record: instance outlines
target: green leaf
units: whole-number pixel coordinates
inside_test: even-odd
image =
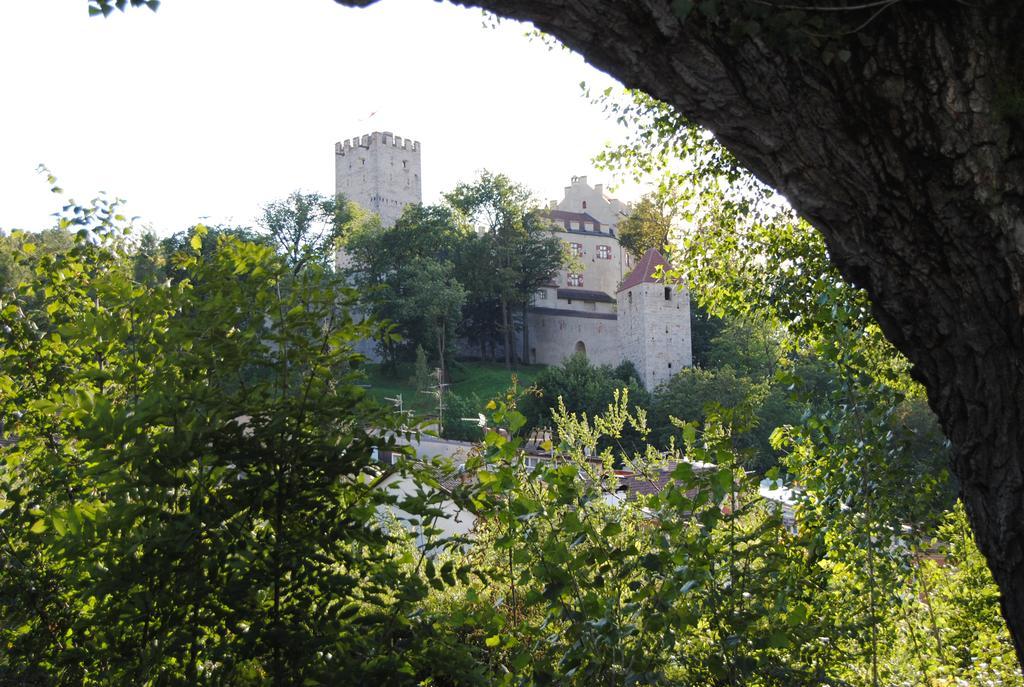
[[[198,234],[194,234],[190,240],[190,245],[193,250],[197,252],[201,251],[202,247],[202,237]]]
[[[696,440],[696,429],[694,423],[686,423],[683,427],[683,436],[685,444],[688,446],[695,444]]]
[[[499,646],[501,642],[501,638],[500,635],[494,635],[489,637],[485,641],[485,645],[489,648],[494,648]]]
[[[686,462],[679,462],[673,470],[671,474],[672,478],[686,484],[692,483],[695,478],[695,473],[692,466]]]
[[[506,418],[510,432],[515,433],[526,424],[526,418],[520,413],[516,411],[510,411]]]
[[[562,531],[568,534],[574,534],[581,531],[583,527],[582,523],[576,511],[568,511],[564,517],[562,523],[561,531]]]
[[[729,492],[733,486],[733,473],[731,469],[727,468],[721,468],[712,477],[714,486],[717,494],[724,494]]]
[[[453,573],[453,563],[449,560],[442,565],[440,572],[441,577],[445,584],[453,587],[456,583]]]
[[[611,537],[615,536],[619,534],[623,531],[621,525],[617,522],[613,522],[607,524],[602,531],[602,536],[607,537]]]
[[[797,602],[792,606],[787,614],[786,619],[787,624],[791,626],[796,626],[801,624],[806,621],[809,611],[809,607],[804,602]]]

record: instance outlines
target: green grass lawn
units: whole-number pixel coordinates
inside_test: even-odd
[[[455,364],[450,372],[451,380],[448,390],[461,397],[477,396],[484,401],[503,394],[511,385],[513,374],[517,377],[519,386],[524,387],[532,384],[544,366],[522,366],[511,371],[507,370],[502,363],[476,362],[463,362]],[[369,393],[380,400],[402,396],[404,408],[428,416],[436,414],[436,401],[432,396],[418,391],[413,382],[413,363],[401,363],[394,374],[377,364],[365,365]]]

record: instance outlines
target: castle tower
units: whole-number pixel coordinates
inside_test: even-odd
[[[393,226],[407,204],[422,203],[421,164],[421,147],[419,142],[394,136],[391,132],[374,132],[348,140],[335,143],[336,165],[336,193],[379,215],[384,226]]]
[[[692,366],[692,349],[689,294],[685,288],[680,290],[675,286],[652,276],[659,266],[670,269],[664,258],[656,249],[649,249],[639,261],[636,268],[625,277],[617,294],[617,307],[619,334],[622,344],[624,358],[634,363],[646,388],[650,390],[669,379],[683,368]]]

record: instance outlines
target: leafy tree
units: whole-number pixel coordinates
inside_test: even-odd
[[[614,402],[618,393],[625,388],[636,406],[646,408],[649,401],[649,395],[640,382],[635,367],[629,363],[622,364],[616,368],[606,365],[596,366],[590,363],[585,354],[578,353],[569,357],[559,366],[548,367],[541,371],[535,380],[536,394],[526,394],[520,405],[530,427],[550,427],[555,415],[560,412],[569,413],[592,418],[602,415]],[[627,431],[625,437],[619,437],[624,446],[634,447],[641,438],[636,432]]]
[[[906,673],[916,671],[926,679],[938,679],[947,675],[966,684],[1019,684],[1021,679],[1012,644],[999,615],[999,592],[973,540],[962,504],[946,513],[938,529],[935,547],[922,550],[912,560],[913,571],[909,593],[895,609],[895,622],[900,623],[904,630],[886,654],[885,661],[900,665]]]
[[[691,292],[691,342],[693,361],[693,365],[697,367],[708,367],[712,364],[710,359],[711,343],[724,326],[724,321],[719,317],[710,313],[701,304],[695,294]]]
[[[506,403],[492,404],[491,425],[507,427],[510,437],[492,431],[484,440],[484,451],[466,465],[479,477],[456,491],[476,505],[482,524],[475,544],[462,555],[488,583],[466,597],[463,615],[475,617],[484,633],[478,639],[501,664],[513,667],[519,681],[529,684],[614,685],[630,683],[700,685],[774,685],[817,684],[838,675],[828,644],[818,639],[833,636],[833,629],[815,618],[816,591],[823,578],[805,567],[798,542],[780,536],[777,515],[752,499],[751,483],[733,462],[726,424],[704,433],[707,443],[700,443],[687,431],[688,453],[698,460],[720,462],[711,472],[697,472],[686,462],[667,462],[655,450],[620,455],[607,440],[643,421],[625,412],[630,400],[622,393],[602,415],[588,419],[557,412],[559,459],[530,468],[523,459],[517,431],[527,420]],[[651,491],[623,497],[611,467],[620,464],[636,471],[636,484],[649,484]],[[775,593],[775,603],[753,601]]]
[[[423,341],[427,342],[442,371],[442,378],[446,380],[448,368],[454,356],[454,347],[450,345],[458,328],[466,292],[454,276],[452,264],[425,258],[415,260],[396,271],[396,278],[386,291],[392,307],[381,311],[388,315],[391,320],[402,324],[403,330],[409,333],[410,341]]]
[[[682,208],[681,202],[670,193],[663,191],[647,193],[634,205],[629,215],[621,220],[617,226],[619,242],[625,248],[637,259],[652,248],[663,252],[675,227],[675,222]]]
[[[355,296],[314,267],[296,273],[272,248],[225,236],[206,254],[200,230],[177,261],[185,279],[135,282],[133,256],[114,231],[116,209],[100,203],[66,225],[83,228],[73,249],[40,259],[30,280],[0,304],[0,410],[17,440],[1,448],[0,525],[5,556],[0,559],[0,677],[15,684],[203,683],[492,684],[620,685],[626,683],[743,686],[899,684],[950,679],[1020,685],[1009,635],[997,620],[997,591],[957,512],[939,525],[939,546],[953,569],[943,572],[923,558],[929,522],[906,517],[886,495],[915,453],[892,432],[900,392],[864,372],[899,368],[864,356],[872,347],[836,335],[864,336],[847,316],[817,323],[804,338],[819,348],[836,342],[832,394],[811,423],[775,436],[803,489],[795,532],[785,532],[778,508],[758,497],[759,475],[749,475],[740,434],[750,426],[750,403],[708,411],[701,427],[679,422],[682,450],[621,446],[625,434],[647,435],[644,413],[631,413],[629,393],[620,390],[596,416],[554,412],[557,439],[550,462],[528,463],[521,450],[526,419],[508,398],[489,403],[488,431],[459,474],[438,462],[398,464],[413,480],[405,498],[383,487],[393,473],[371,460],[372,448],[393,450],[402,426],[359,388],[351,342],[374,328],[346,316]],[[436,537],[443,495],[478,516],[477,534],[444,550]],[[396,503],[427,540],[420,550],[381,509]],[[600,375],[636,378],[627,364]],[[838,300],[821,311],[849,314]],[[633,472],[621,481],[616,466]],[[914,481],[915,495],[930,487]]]
[[[520,312],[523,331],[523,350],[528,351],[528,333],[526,329],[526,309],[538,287],[549,280],[563,262],[563,249],[560,241],[548,230],[546,222],[540,217],[530,193],[524,186],[514,183],[507,176],[484,171],[476,182],[460,184],[446,196],[447,202],[466,216],[483,238],[481,245],[489,270],[489,292],[495,296],[500,308],[500,326],[506,366],[510,367],[514,356],[513,333],[516,327],[513,318],[514,311]]]
[[[175,260],[175,256],[198,249],[205,259],[212,259],[222,238],[234,238],[247,243],[255,243],[272,248],[271,240],[249,227],[196,224],[159,241],[155,249],[144,244],[133,255],[135,278],[141,282],[153,284],[153,278],[157,281],[171,280],[175,282],[194,277]]]
[[[416,206],[408,206],[393,227],[383,228],[377,220],[367,221],[359,215],[347,227],[344,242],[345,273],[363,294],[370,313],[395,324],[404,340],[385,339],[379,344],[387,361],[393,366],[403,357],[411,357],[417,346],[423,346],[445,371],[454,356],[454,347],[449,345],[458,331],[467,294],[458,277],[452,260],[469,230],[458,214],[443,206]]]
[[[133,264],[133,278],[140,283],[152,283],[163,278],[160,267],[160,254],[161,248],[159,238],[152,232],[147,232],[142,234],[138,241],[138,245],[133,252],[132,260]]]
[[[461,619],[474,619],[468,639],[488,652],[489,660],[510,668],[521,683],[583,685],[629,683],[696,685],[873,685],[989,679],[1024,685],[1014,667],[1010,637],[997,618],[995,588],[960,519],[960,529],[943,524],[938,533],[966,558],[951,557],[956,583],[942,578],[939,567],[922,557],[915,538],[904,535],[892,501],[876,501],[860,487],[848,490],[859,479],[877,480],[888,467],[868,455],[884,447],[898,458],[899,443],[888,443],[880,426],[859,449],[840,433],[833,451],[854,463],[856,470],[814,472],[815,476],[858,475],[845,487],[834,481],[829,488],[844,489],[845,511],[832,511],[830,499],[799,498],[796,530],[785,534],[778,509],[756,495],[759,479],[742,469],[744,451],[733,442],[734,430],[748,423],[747,410],[720,408],[709,412],[704,426],[680,425],[685,453],[662,454],[652,448],[621,454],[610,439],[643,420],[628,413],[629,400],[624,394],[596,418],[556,412],[558,443],[551,447],[556,459],[535,466],[522,455],[520,430],[527,421],[508,401],[492,403],[488,425],[508,430],[489,433],[466,469],[476,480],[465,480],[452,492],[481,518],[472,544],[445,563],[466,563],[481,580],[461,597],[447,597],[446,608]],[[871,418],[885,425],[886,402],[851,407],[838,431],[864,432]],[[613,466],[634,472],[627,483],[612,475]]]
[[[664,446],[678,431],[671,418],[703,426],[709,413],[716,413],[715,407],[733,408],[745,406],[755,416],[766,393],[766,385],[752,381],[729,366],[718,369],[689,368],[681,371],[655,390],[650,408],[650,421],[653,442]],[[744,432],[734,438],[741,441],[746,437]],[[750,448],[750,440],[745,445]]]
[[[0,415],[12,441],[1,446],[0,525],[5,553],[0,559],[0,681],[16,684],[291,684],[316,682],[414,684],[448,674],[454,684],[472,680],[472,667],[463,673],[460,648],[432,630],[433,621],[413,611],[428,591],[419,573],[425,555],[408,547],[405,529],[384,527],[379,512],[399,499],[384,486],[393,471],[406,472],[405,463],[384,471],[372,459],[372,449],[394,450],[401,422],[364,395],[351,342],[375,333],[373,322],[354,324],[349,314],[355,296],[313,263],[300,271],[269,247],[221,235],[212,251],[203,250],[204,232],[195,231],[188,251],[173,258],[182,280],[137,283],[115,205],[101,201],[62,216],[61,226],[79,231],[75,247],[40,259],[30,279],[0,301]],[[401,501],[401,507],[433,542],[438,498],[420,489]]]
[[[484,429],[476,423],[463,419],[478,417],[484,411],[487,403],[476,394],[471,394],[467,396],[450,393],[445,396],[445,411],[447,420],[441,434],[444,438],[464,441],[479,442],[484,434]]]
[[[0,233],[0,292],[12,290],[23,280],[31,275],[33,263],[43,256],[50,255],[67,250],[73,244],[74,236],[64,229],[50,229],[39,232],[13,232],[7,235]],[[28,258],[19,260],[19,255]],[[33,254],[29,259],[26,253]],[[30,246],[26,251],[26,244]]]
[[[496,352],[503,340],[503,322],[498,292],[500,286],[495,279],[491,263],[491,247],[489,237],[472,233],[461,242],[455,261],[457,273],[467,292],[467,301],[463,311],[461,331],[468,341],[477,344],[480,359],[496,360]]]
[[[783,354],[780,332],[769,322],[750,319],[725,319],[721,328],[711,339],[707,358],[707,366],[712,368],[731,367],[744,375],[756,380],[770,380],[775,374]]]
[[[414,373],[410,381],[417,391],[423,391],[427,389],[431,386],[433,380],[433,376],[428,366],[426,353],[422,346],[417,345],[414,366]]]
[[[266,203],[257,224],[296,273],[311,263],[327,269],[333,266],[337,247],[343,227],[349,219],[348,203],[342,198],[330,198],[320,194],[295,191],[285,198]]]
[[[444,205],[408,205],[393,227],[382,227],[376,222],[352,221],[345,232],[344,247],[353,263],[352,270],[359,277],[365,272],[372,274],[385,274],[421,257],[452,261],[461,244],[471,231],[465,220],[451,208]]]

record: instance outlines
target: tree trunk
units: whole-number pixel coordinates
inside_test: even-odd
[[[528,304],[523,302],[522,309],[522,360],[523,364],[529,364],[532,362],[530,358],[528,321],[527,320]]]
[[[471,3],[505,16],[530,20],[581,53],[597,67],[665,101],[708,129],[760,178],[777,189],[824,235],[832,257],[846,278],[867,290],[884,333],[909,357],[954,448],[954,466],[975,534],[1002,592],[1002,606],[1020,658],[1024,659],[1024,91],[1020,79],[1024,58],[1024,3],[1008,0],[897,2],[860,11],[809,12],[804,16],[845,23],[845,30],[829,29],[834,38],[814,44],[812,30],[797,26],[787,38],[774,38],[768,29],[753,35],[735,16],[772,3],[720,2],[721,16],[709,20],[700,1],[683,21],[673,13],[671,0],[481,0]],[[845,0],[796,0],[779,5],[846,6]],[[370,0],[338,0],[347,4],[369,4]],[[825,47],[834,52],[827,65]]]
[[[507,316],[508,314],[507,328],[510,351],[509,359],[513,368],[517,365],[520,359],[517,349],[518,340],[516,336],[514,319],[515,315],[515,310],[511,303],[508,306]]]
[[[511,369],[511,339],[509,321],[509,308],[506,300],[503,296],[500,300],[501,306],[501,313],[503,340],[505,364],[507,369]]]
[[[438,331],[437,342],[439,354],[439,367],[441,371],[441,382],[447,382],[448,377],[447,372],[446,358],[445,341],[445,323],[442,322]]]

